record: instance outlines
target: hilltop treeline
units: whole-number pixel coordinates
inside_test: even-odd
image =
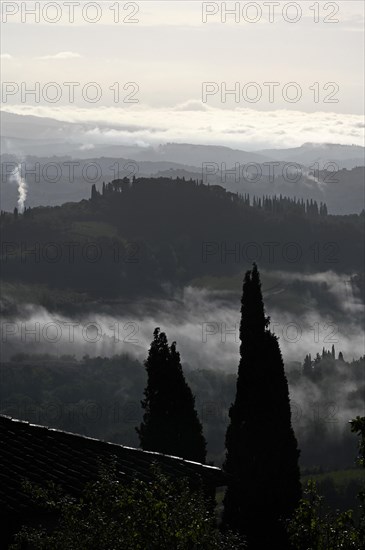
[[[165,185],[167,184],[171,187],[175,185],[181,186],[208,187],[209,191],[217,196],[226,197],[242,206],[262,209],[268,212],[279,214],[288,214],[289,212],[300,215],[300,214],[314,217],[319,216],[328,216],[327,204],[320,202],[319,207],[317,201],[311,200],[306,200],[278,195],[280,196],[270,196],[256,197],[254,194],[251,198],[249,193],[242,194],[230,192],[219,185],[203,185],[203,183],[192,179],[188,180],[179,177],[174,180],[167,178],[159,178],[153,182],[156,184]],[[118,179],[106,184],[103,182],[101,193],[96,188],[96,184],[92,185],[91,192],[91,199],[95,201],[102,197],[110,196],[115,193],[127,193],[145,189],[151,184],[148,179],[143,178],[137,179],[133,177],[132,181],[126,177],[122,179]]]
[[[193,180],[158,178],[140,178],[130,182],[125,178],[104,185],[100,193],[93,187],[91,199],[59,206],[27,209],[23,215],[2,213],[1,220],[3,235],[2,256],[3,266],[2,279],[27,283],[47,284],[58,289],[66,289],[104,298],[109,297],[160,294],[171,283],[174,288],[188,284],[197,277],[231,275],[241,272],[254,261],[259,261],[263,269],[312,272],[332,270],[341,273],[363,272],[363,252],[362,248],[364,215],[332,216],[327,214],[326,204],[283,197],[248,197],[228,192],[219,186],[207,186]]]

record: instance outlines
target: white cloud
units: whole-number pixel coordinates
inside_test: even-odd
[[[2,60],[7,60],[12,59],[12,56],[10,54],[6,53],[2,54],[0,56],[1,61]]]
[[[349,144],[364,145],[363,115],[345,114],[318,111],[313,113],[286,110],[262,111],[246,108],[222,109],[209,106],[208,111],[200,110],[196,102],[187,102],[191,107],[190,113],[186,113],[186,107],[154,108],[141,104],[126,108],[125,104],[120,108],[116,107],[80,108],[75,106],[3,105],[3,109],[8,112],[54,118],[61,121],[92,124],[92,130],[87,130],[74,137],[84,143],[133,144],[140,142],[152,145],[169,142],[219,145],[248,150],[255,150],[268,147],[292,147],[299,146],[306,142]]]
[[[198,100],[191,100],[186,102],[185,102],[178,105],[174,108],[174,110],[179,111],[207,111],[211,108],[209,106],[205,104]]]
[[[69,51],[63,51],[55,54],[38,57],[35,59],[42,60],[64,60],[71,59],[79,58],[83,57],[79,54],[75,52]]]
[[[94,149],[94,145],[92,144],[85,144],[81,145],[79,149],[82,151],[85,151]]]

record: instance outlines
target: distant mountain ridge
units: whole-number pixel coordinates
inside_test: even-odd
[[[104,156],[130,158],[141,161],[166,161],[199,167],[205,162],[225,163],[230,167],[238,163],[242,164],[252,162],[260,163],[276,161],[288,161],[309,165],[319,160],[323,162],[332,161],[339,163],[339,168],[351,168],[365,165],[365,147],[353,145],[304,143],[301,147],[286,149],[269,149],[253,151],[247,151],[216,145],[208,145],[181,143],[169,143],[146,147],[113,143],[104,144],[101,136],[99,142],[92,141],[91,131],[97,127],[101,130],[122,129],[120,125],[63,122],[50,118],[15,114],[1,111],[1,148],[3,154],[48,156],[56,155],[69,155],[75,158],[89,158],[92,150],[92,157]]]
[[[56,205],[89,197],[92,182],[100,189],[103,181],[125,177],[166,177],[202,180],[205,184],[220,185],[232,192],[249,193],[259,196],[283,195],[326,202],[330,213],[341,214],[359,213],[364,206],[364,184],[365,148],[355,145],[305,143],[300,147],[281,149],[269,149],[253,152],[216,145],[196,145],[185,143],[168,143],[155,146],[122,145],[90,141],[96,124],[60,122],[55,119],[1,112],[1,153],[2,181],[1,198],[2,208],[12,211],[17,201],[17,188],[9,179],[9,169],[5,163],[23,161],[30,173],[34,165],[40,166],[40,177],[36,180],[31,174],[26,177],[28,187],[27,206]],[[91,164],[97,165],[99,173],[95,180],[85,178],[82,169]],[[48,164],[55,164],[59,166],[60,177],[51,181],[52,170],[47,169]],[[70,181],[66,167],[67,162],[75,162],[75,178]],[[100,125],[100,129],[111,129],[110,125]],[[292,176],[292,171],[297,172],[298,178]]]

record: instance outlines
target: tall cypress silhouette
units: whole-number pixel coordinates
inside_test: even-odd
[[[145,398],[141,403],[145,411],[143,421],[137,431],[139,435],[141,447],[145,450],[149,450],[177,456],[204,463],[206,459],[206,443],[195,407],[195,399],[190,388],[185,380],[180,361],[180,356],[174,341],[170,348],[165,334],[157,327],[154,332],[154,339],[151,344],[148,357],[145,363],[148,377],[147,387],[144,392]]]
[[[255,263],[252,270],[247,272],[244,279],[241,304],[240,345],[240,361],[238,371],[236,398],[229,411],[230,422],[226,435],[226,447],[227,451],[224,469],[230,476],[224,500],[223,528],[231,528],[239,531],[247,537],[250,550],[278,547],[283,550],[289,547],[286,535],[284,523],[297,506],[301,496],[300,474],[298,464],[299,453],[295,436],[292,428],[288,386],[281,354],[277,338],[268,328],[270,318],[265,315],[259,272]]]

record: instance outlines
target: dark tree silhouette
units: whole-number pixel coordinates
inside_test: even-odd
[[[97,200],[100,196],[100,194],[96,188],[96,186],[94,183],[91,188],[91,201],[93,201]]]
[[[143,421],[137,431],[139,435],[141,447],[145,450],[156,451],[204,463],[206,459],[206,443],[195,407],[195,399],[190,388],[185,380],[180,361],[180,355],[177,351],[175,341],[170,348],[165,334],[157,327],[154,332],[154,339],[151,344],[148,357],[145,363],[148,377],[147,387],[144,392],[145,398],[141,403],[145,411]]]
[[[299,453],[295,436],[292,428],[288,386],[281,354],[277,338],[268,328],[270,320],[265,314],[259,273],[255,263],[252,270],[247,272],[244,279],[241,312],[240,336],[241,342],[236,397],[230,409],[230,422],[226,436],[226,447],[227,451],[224,469],[231,476],[224,500],[223,527],[238,530],[247,537],[250,550],[278,547],[283,550],[288,546],[283,520],[290,517],[299,502],[301,495],[300,474],[298,464]]]
[[[305,357],[305,359],[303,365],[303,375],[310,377],[312,374],[312,365],[311,354],[307,354]]]

